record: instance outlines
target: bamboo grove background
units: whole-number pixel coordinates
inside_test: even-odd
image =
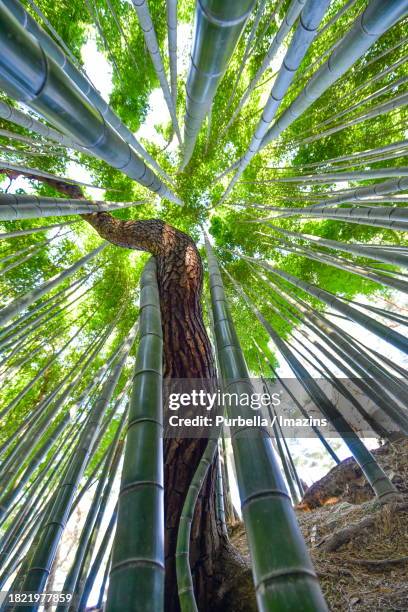
[[[159,350],[144,343],[143,286],[154,283],[154,266],[146,255],[105,244],[78,214],[106,209],[122,219],[161,218],[196,238],[206,261],[205,314],[222,371],[240,379],[258,375],[276,379],[278,364],[300,381],[308,398],[333,422],[379,498],[395,495],[394,487],[350,425],[312,379],[322,376],[357,410],[379,438],[389,440],[395,428],[408,433],[406,370],[407,336],[406,281],[408,210],[406,31],[408,3],[403,0],[296,1],[270,0],[212,3],[218,18],[225,21],[223,53],[214,53],[221,28],[212,27],[192,1],[128,2],[109,0],[59,2],[4,0],[0,1],[0,278],[2,302],[0,312],[0,461],[1,585],[37,590],[61,581],[62,546],[74,522],[73,549],[63,566],[64,590],[74,591],[74,609],[85,609],[92,587],[97,584],[103,601],[112,565],[108,609],[117,610],[119,593],[132,576],[114,570],[137,550],[158,567],[143,605],[153,593],[158,606],[162,584],[159,498],[127,499],[128,508],[116,507],[120,479],[135,478],[124,449],[147,440],[160,464],[160,396],[145,408],[158,423],[155,431],[126,427],[139,419],[135,370],[143,356]],[[282,567],[282,559],[270,558],[254,526],[262,511],[251,501],[252,487],[279,489],[282,498],[263,501],[290,525],[292,564],[313,576],[290,506],[304,491],[291,456],[280,441],[280,464],[259,439],[260,482],[249,483],[245,443],[234,438],[233,449],[258,593],[262,610],[274,605],[266,576]],[[112,92],[106,101],[83,73],[81,48],[92,37],[112,68]],[[232,373],[221,344],[223,319],[209,300],[214,291],[213,274],[224,284],[226,311],[242,362],[242,371]],[[158,89],[170,119],[156,127],[164,146],[134,136],[148,116],[151,92]],[[149,543],[136,532],[129,540],[136,550],[126,550],[126,515],[149,503],[157,509]],[[312,577],[290,593],[309,602],[309,609],[325,609]],[[376,409],[369,414],[340,379],[358,376],[357,390],[371,399]],[[314,429],[328,467],[339,461],[336,445]],[[61,195],[47,179],[82,187],[86,200]],[[179,542],[181,554],[188,547],[189,521],[196,493],[192,489]],[[179,583],[189,591],[189,567],[180,555]],[[152,482],[160,482],[158,465],[147,461],[137,469],[146,469]],[[86,170],[90,183],[75,179],[77,164]],[[57,86],[62,98],[60,110],[50,104]],[[189,73],[189,52],[195,34],[194,67]],[[197,488],[206,471],[205,461],[194,479]],[[191,594],[185,596],[185,610],[195,607]],[[40,66],[41,53],[51,60],[47,70]],[[155,361],[156,383],[161,380],[160,364]],[[266,524],[272,542],[280,535]],[[203,225],[209,236],[204,253]],[[209,448],[204,461],[212,459],[214,448]]]

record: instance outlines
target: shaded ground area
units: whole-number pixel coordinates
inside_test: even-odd
[[[326,598],[332,612],[354,611],[359,612],[377,612],[408,611],[408,441],[404,440],[381,448],[375,451],[376,458],[401,492],[401,497],[397,502],[381,506],[372,496],[362,477],[361,472],[352,459],[343,462],[306,492],[303,505],[297,509],[298,520],[308,546]],[[243,525],[239,524],[232,529],[231,539],[245,557],[249,557]]]

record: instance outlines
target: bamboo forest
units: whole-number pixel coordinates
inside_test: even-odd
[[[0,0],[0,611],[197,612],[387,612],[408,610],[408,255],[408,0]]]

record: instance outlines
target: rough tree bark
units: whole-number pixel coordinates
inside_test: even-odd
[[[132,221],[122,221],[105,212],[81,215],[104,239],[120,247],[145,251],[156,257],[164,343],[164,377],[175,379],[210,379],[216,376],[214,359],[202,316],[201,300],[203,273],[201,257],[192,239],[187,235],[159,219]],[[190,559],[197,602],[200,612],[252,612],[256,607],[251,573],[249,565],[223,535],[217,524],[215,510],[215,487],[216,465],[215,460],[210,469],[198,499],[191,532]],[[192,478],[207,444],[207,439],[164,439],[165,526],[165,560],[166,564],[165,605],[166,612],[179,612],[175,561],[178,526],[183,504]],[[68,197],[79,199],[83,197],[82,191],[78,186],[32,176],[26,176],[47,184]],[[16,178],[18,172],[9,177]]]

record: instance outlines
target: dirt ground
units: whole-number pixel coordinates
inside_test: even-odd
[[[307,544],[327,602],[331,612],[375,612],[408,611],[408,439],[378,448],[374,455],[400,492],[399,500],[382,505],[372,498],[371,492],[354,461],[350,459],[343,462],[306,492],[303,504],[296,509],[299,524]],[[237,546],[244,556],[249,556],[243,525],[238,523],[231,530],[231,542]]]

